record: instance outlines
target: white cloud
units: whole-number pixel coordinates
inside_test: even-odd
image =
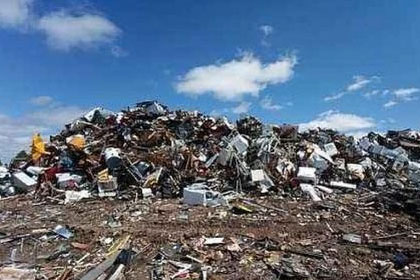
[[[388,95],[391,91],[388,89],[386,89],[382,91],[382,96],[384,96]]]
[[[44,106],[52,103],[53,102],[53,98],[49,96],[38,96],[30,99],[30,103],[37,106]]]
[[[190,70],[175,84],[175,88],[178,93],[185,93],[191,96],[199,96],[210,92],[216,98],[222,100],[241,100],[245,95],[258,96],[260,91],[264,89],[269,85],[284,83],[291,79],[294,73],[293,68],[297,64],[297,60],[295,56],[288,56],[280,58],[272,63],[264,64],[258,59],[251,54],[246,54],[240,58],[221,64],[215,64],[197,67]]]
[[[85,111],[80,108],[76,106],[58,106],[53,108],[46,108],[43,110],[39,110],[27,115],[26,117],[30,122],[39,123],[50,128],[56,128],[61,126],[81,116]]]
[[[398,104],[398,102],[394,101],[393,102],[392,100],[387,102],[382,106],[385,108],[389,108],[394,106]]]
[[[259,28],[262,33],[263,33],[263,37],[261,41],[261,44],[266,47],[269,47],[270,45],[269,41],[267,40],[270,35],[274,32],[274,28],[272,26],[268,25],[263,25]]]
[[[278,104],[274,104],[271,97],[267,96],[260,101],[260,106],[264,109],[273,111],[280,110],[284,107]]]
[[[115,41],[122,32],[115,24],[105,17],[101,15],[87,12],[81,13],[74,13],[69,11],[63,10],[42,15],[33,11],[33,4],[34,0],[0,0],[0,27],[5,28],[11,28],[41,32],[46,36],[47,44],[52,48],[57,50],[68,51],[72,49],[91,49],[106,45],[110,47],[110,53],[116,57],[123,57],[129,54],[120,47],[114,44]]]
[[[389,124],[395,124],[396,122],[397,121],[393,118],[386,118],[388,119],[384,119],[380,120],[381,125],[382,124],[386,124],[384,125]]]
[[[261,31],[263,32],[264,36],[268,36],[273,33],[274,29],[272,26],[268,25],[261,25],[260,28]]]
[[[347,86],[345,90],[340,92],[336,94],[331,95],[324,98],[324,101],[330,101],[337,100],[341,98],[346,95],[353,93],[364,88],[371,83],[375,82],[380,80],[381,79],[377,76],[366,77],[361,75],[355,75],[357,76],[353,76],[353,80],[352,83]]]
[[[356,91],[361,89],[365,87],[369,84],[378,79],[380,79],[379,78],[375,76],[368,78],[365,77],[361,75],[357,75],[353,77],[353,83],[349,85],[348,84],[347,91],[351,92],[352,91]]]
[[[246,101],[242,102],[237,106],[233,108],[232,107],[232,112],[235,114],[240,114],[247,113],[249,111],[251,104],[250,102],[244,102]]]
[[[74,14],[64,11],[59,11],[41,17],[37,25],[37,29],[45,33],[48,44],[51,48],[64,51],[68,51],[74,48],[84,49],[95,48],[103,45],[112,44],[121,33],[121,30],[112,22],[106,18],[100,15],[86,13],[84,14]]]
[[[21,27],[27,24],[30,19],[31,15],[31,11],[33,0],[0,0],[0,27],[9,28],[16,28]]]
[[[418,97],[413,96],[414,94],[419,92],[420,90],[419,88],[401,88],[403,89],[398,89],[393,91],[392,93],[396,98],[405,101],[409,101],[414,100]]]
[[[328,128],[336,130],[345,133],[353,133],[370,128],[375,127],[375,122],[372,118],[364,117],[353,114],[349,114],[341,113],[337,111],[330,110],[320,114],[313,120],[309,122],[300,124],[300,129],[303,130],[318,128]]]
[[[48,107],[19,116],[15,117],[4,115],[0,115],[0,156],[3,161],[8,161],[19,151],[23,149],[28,149],[30,144],[31,138],[33,134],[38,132],[42,134],[44,140],[48,140],[48,135],[58,132],[64,125],[81,116],[86,111],[76,106],[57,106],[55,107]]]
[[[380,90],[371,90],[373,91],[366,92],[364,95],[364,97],[369,98],[370,98],[379,94],[380,92]]]
[[[402,102],[407,102],[415,100],[417,100],[419,96],[415,96],[416,93],[420,92],[420,88],[400,88],[402,89],[393,90],[392,92],[388,90],[389,91],[385,94],[384,92],[384,96],[390,93],[394,96],[394,100],[389,101],[382,106],[385,108],[389,108],[394,106]]]
[[[346,92],[339,92],[339,93],[329,96],[325,97],[324,100],[325,101],[331,101],[340,99],[342,97],[348,93]]]

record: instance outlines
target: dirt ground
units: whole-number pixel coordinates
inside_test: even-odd
[[[365,199],[369,194],[339,194],[321,203],[314,203],[306,199],[268,197],[255,199],[255,205],[248,207],[253,213],[243,213],[224,207],[187,207],[177,199],[151,200],[119,199],[99,199],[82,201],[72,205],[61,205],[57,200],[34,201],[30,195],[14,197],[0,201],[0,247],[0,262],[10,264],[12,254],[14,263],[24,263],[36,268],[40,279],[58,279],[66,267],[73,272],[67,279],[76,279],[103,260],[108,249],[120,238],[130,234],[131,249],[137,253],[124,272],[125,280],[151,279],[153,260],[162,248],[179,244],[182,249],[181,255],[190,255],[199,260],[198,266],[210,266],[207,279],[290,279],[360,279],[420,279],[420,226],[418,221],[405,214],[382,211],[378,205]],[[54,228],[58,225],[68,226],[74,237],[67,239],[45,232]],[[223,244],[203,245],[203,237],[224,237]],[[343,240],[343,235],[349,233],[361,235],[361,244]],[[167,262],[163,267],[167,279],[178,270]],[[199,279],[200,269],[182,276],[178,279]],[[22,234],[28,235],[5,243],[3,238]]]

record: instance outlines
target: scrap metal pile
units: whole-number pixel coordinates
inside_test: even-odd
[[[239,119],[234,125],[225,118],[213,118],[194,111],[171,111],[165,106],[154,101],[146,101],[116,113],[98,107],[69,124],[46,145],[39,134],[33,137],[31,153],[26,160],[15,160],[9,167],[0,169],[0,194],[3,201],[10,201],[22,194],[36,205],[54,205],[64,207],[84,207],[87,215],[91,210],[88,205],[102,200],[112,204],[114,210],[116,200],[126,208],[116,214],[111,209],[106,224],[112,228],[121,228],[120,219],[133,221],[139,215],[149,215],[154,209],[162,215],[155,216],[155,223],[165,220],[176,212],[167,215],[155,207],[164,201],[173,202],[176,198],[183,202],[174,220],[185,219],[195,227],[195,238],[178,237],[176,242],[158,242],[154,244],[155,254],[148,262],[149,279],[169,279],[169,271],[171,279],[244,279],[333,278],[342,277],[328,269],[328,259],[319,248],[311,251],[281,246],[282,242],[262,235],[268,216],[291,215],[297,208],[288,208],[287,202],[314,201],[301,211],[336,211],[339,203],[350,195],[357,197],[357,205],[362,205],[365,211],[355,208],[354,212],[362,216],[373,209],[378,213],[402,213],[414,221],[420,219],[420,133],[415,131],[390,131],[384,136],[372,132],[359,140],[331,130],[317,129],[300,133],[295,125],[267,125],[250,116]],[[119,279],[129,267],[135,260],[144,255],[150,245],[140,244],[133,251],[132,230],[125,229],[119,238],[113,237],[94,246],[72,241],[72,246],[80,250],[96,247],[96,265],[75,269],[92,255],[75,260],[67,247],[60,248],[50,260],[70,258],[61,274],[45,273],[41,279]],[[225,217],[225,208],[233,217],[230,221],[255,230],[255,223],[261,223],[261,232],[231,236],[228,242],[216,232],[210,231],[213,237],[197,236],[206,233],[206,227],[188,216],[190,209],[202,209],[202,206],[211,206],[200,219],[210,221],[209,216]],[[391,263],[379,261],[377,277],[389,276],[391,270],[399,277],[420,273],[419,266],[406,269],[418,259],[418,251],[392,247],[394,259]],[[37,237],[74,239],[72,229],[61,224],[47,230],[44,223],[43,230],[27,233],[17,230],[0,235],[0,244],[16,244],[23,239]],[[329,233],[347,243],[382,248],[386,245],[374,243],[365,235],[335,231],[327,221]],[[305,257],[325,261],[315,270],[308,269],[292,256]],[[256,277],[238,276],[235,272],[242,265],[254,270]],[[218,267],[224,258],[222,248],[235,265]],[[2,228],[10,228],[8,212],[2,215]],[[415,238],[420,234],[412,229],[402,235]],[[254,216],[252,225],[238,217]],[[17,270],[9,273],[31,273],[29,268]],[[173,223],[169,221],[159,231],[167,231]],[[181,223],[186,233],[192,229]],[[251,253],[251,259],[240,258]],[[213,248],[211,253],[205,253],[206,248]],[[285,255],[271,253],[281,250]],[[308,222],[309,217],[297,216]],[[112,246],[106,251],[102,248],[107,245]],[[81,233],[79,239],[87,238]],[[406,272],[396,271],[404,268]]]

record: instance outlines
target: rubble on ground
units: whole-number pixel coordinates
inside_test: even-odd
[[[420,132],[410,130],[390,131],[385,135],[371,133],[359,139],[326,129],[317,129],[301,132],[293,125],[266,125],[251,115],[231,124],[225,117],[213,118],[196,111],[173,111],[156,101],[146,101],[117,113],[98,107],[68,125],[46,143],[39,134],[33,136],[30,154],[21,153],[7,168],[0,166],[0,279],[80,279],[84,280],[105,279],[406,279],[420,278],[420,228]]]

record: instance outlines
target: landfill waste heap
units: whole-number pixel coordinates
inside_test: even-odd
[[[33,136],[30,155],[15,158],[8,167],[0,167],[0,244],[5,245],[0,250],[0,279],[80,279],[84,280],[105,279],[413,279],[420,276],[420,229],[420,132],[410,130],[390,131],[385,135],[371,133],[359,139],[321,128],[300,132],[296,125],[266,125],[250,115],[231,123],[224,117],[214,118],[195,111],[174,111],[155,101],[146,101],[117,113],[98,107],[68,125],[46,144],[39,133]]]

